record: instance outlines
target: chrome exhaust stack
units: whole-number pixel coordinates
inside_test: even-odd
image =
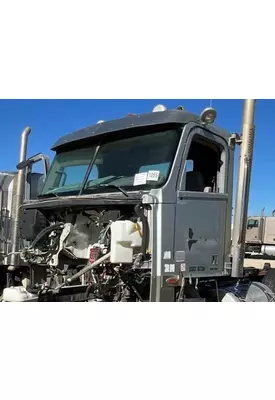
[[[255,131],[254,120],[256,100],[244,100],[244,106],[241,141],[237,187],[234,216],[234,222],[232,246],[232,269],[231,276],[237,278],[241,278],[243,275],[243,270],[245,251],[245,239],[249,197],[251,174],[252,167],[253,151]]]
[[[16,189],[15,195],[13,200],[13,204],[14,214],[12,220],[12,230],[11,234],[12,248],[9,270],[13,270],[17,267],[18,253],[20,245],[19,234],[19,222],[20,206],[22,205],[25,195],[25,169],[20,169],[22,170],[18,170],[17,177],[17,181],[15,191]],[[31,131],[31,127],[26,127],[23,131],[21,135],[21,142],[20,147],[19,162],[26,161],[27,153],[28,138]]]

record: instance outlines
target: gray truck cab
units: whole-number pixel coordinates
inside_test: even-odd
[[[150,114],[132,115],[112,121],[100,121],[94,125],[62,137],[52,146],[56,156],[48,169],[48,158],[41,154],[26,159],[26,140],[31,128],[26,128],[22,135],[14,223],[12,238],[11,274],[21,270],[20,284],[7,286],[3,292],[3,301],[170,301],[265,301],[274,301],[274,286],[270,272],[243,267],[248,202],[254,135],[255,100],[245,100],[242,136],[232,134],[214,125],[216,114],[215,109],[205,109],[199,117],[186,111],[181,107],[173,111],[158,105]],[[33,191],[28,179],[34,163],[39,161],[44,163],[44,174],[39,180],[37,199],[23,201],[23,190]],[[231,223],[234,149],[236,144],[241,145],[237,192],[234,210],[234,231],[231,239]],[[20,261],[16,261],[14,254],[19,255]],[[28,267],[23,272],[22,263]],[[270,245],[268,251],[275,251]]]
[[[74,264],[88,258],[88,247],[98,242],[99,233],[96,228],[87,234],[87,220],[83,217],[89,213],[106,214],[113,223],[113,233],[121,221],[135,223],[139,206],[143,214],[141,227],[143,234],[142,243],[130,245],[144,253],[143,265],[150,273],[149,301],[173,301],[174,291],[168,281],[176,276],[192,279],[217,277],[229,275],[231,266],[231,224],[234,141],[228,132],[214,125],[211,119],[213,110],[207,110],[199,117],[180,108],[176,110],[163,110],[141,115],[132,115],[116,120],[99,123],[60,138],[52,148],[56,154],[39,193],[38,199],[24,204],[21,208],[21,237],[32,242],[39,231],[49,224],[53,227],[58,223],[70,224],[70,231],[58,244],[70,254]],[[53,268],[58,266],[61,248],[57,249],[54,256],[43,260],[42,249],[28,253],[28,248],[24,253],[24,259],[38,265],[48,263]],[[122,250],[123,244],[109,240],[106,251],[111,251],[111,262],[123,264]]]

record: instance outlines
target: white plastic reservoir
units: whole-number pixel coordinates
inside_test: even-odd
[[[21,302],[34,300],[38,297],[28,292],[27,291],[23,286],[19,286],[17,287],[13,287],[5,288],[3,291],[2,301],[5,302]]]
[[[141,247],[142,241],[142,223],[134,223],[130,221],[126,220],[127,221],[116,221],[111,224],[111,252],[110,259],[111,263],[121,263],[127,264],[133,262],[133,249]]]

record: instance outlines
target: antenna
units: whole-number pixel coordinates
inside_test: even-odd
[[[212,99],[210,99],[210,107],[212,107]]]

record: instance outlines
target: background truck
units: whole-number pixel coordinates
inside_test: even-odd
[[[246,257],[259,257],[269,259],[275,259],[275,217],[273,212],[273,216],[250,216],[247,220],[246,234],[245,245],[245,249]]]
[[[269,285],[264,283],[267,272],[243,267],[248,202],[254,138],[254,100],[245,100],[242,137],[215,126],[216,110],[207,107],[199,116],[190,113],[179,107],[175,110],[168,110],[162,105],[156,106],[152,112],[140,115],[131,114],[120,119],[98,123],[60,138],[53,146],[55,157],[49,169],[46,157],[40,154],[26,160],[26,143],[22,138],[18,177],[16,210],[9,275],[3,294],[3,301],[166,301],[170,302],[193,301],[273,301],[274,295]],[[24,199],[25,190],[34,162],[44,162],[44,173],[39,178],[37,199]],[[241,145],[238,183],[234,219],[234,228],[231,247],[231,225],[234,152],[236,145]],[[19,269],[21,274],[19,284],[13,278]]]

